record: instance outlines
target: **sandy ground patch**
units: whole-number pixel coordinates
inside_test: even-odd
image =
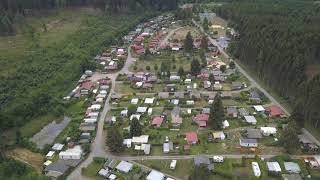
[[[185,27],[184,27],[178,30],[173,34],[172,39],[176,39],[181,40],[185,39],[186,36],[189,31],[194,39],[196,38],[200,38],[201,37],[201,33],[194,27],[187,26]]]
[[[7,155],[15,159],[27,164],[31,166],[37,170],[37,172],[41,173],[42,169],[43,161],[44,161],[44,157],[42,154],[38,153],[31,152],[30,150],[21,148],[17,148],[7,153]]]

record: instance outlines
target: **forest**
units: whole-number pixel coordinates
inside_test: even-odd
[[[158,10],[173,10],[177,8],[178,4],[178,0],[0,0],[0,35],[6,35],[15,33],[15,24],[17,17],[22,16],[29,16],[34,14],[40,11],[44,12],[48,10],[60,8],[66,8],[82,6],[92,6],[100,9],[105,11],[109,13],[130,12],[140,12],[147,9]]]
[[[230,46],[229,51],[244,64],[254,71],[258,77],[290,103],[294,108],[292,117],[302,126],[305,121],[312,126],[318,128],[320,127],[319,121],[320,117],[319,106],[320,108],[320,77],[319,73],[320,55],[320,5],[311,2],[301,1],[276,1],[272,0],[266,1],[257,0],[253,1],[235,1],[218,8],[217,13],[224,18],[230,20],[230,25],[239,31],[241,37],[235,40]],[[308,73],[311,67],[313,73]]]

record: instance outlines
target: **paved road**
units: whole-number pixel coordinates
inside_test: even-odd
[[[81,169],[88,166],[88,165],[92,163],[93,159],[93,157],[107,157],[108,153],[106,149],[105,140],[105,135],[103,129],[107,113],[109,111],[110,107],[109,100],[110,102],[110,94],[114,93],[116,77],[117,77],[119,73],[129,73],[129,67],[134,63],[134,59],[132,56],[129,47],[128,52],[128,56],[125,64],[121,71],[107,75],[111,80],[112,85],[110,91],[110,92],[105,102],[104,107],[100,115],[100,118],[98,123],[96,136],[92,144],[91,145],[91,152],[87,158],[87,159],[82,162],[68,177],[69,180],[84,180],[89,179],[81,175]]]

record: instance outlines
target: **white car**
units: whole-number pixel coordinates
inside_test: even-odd
[[[170,164],[170,169],[174,170],[176,168],[177,160],[172,160]]]
[[[167,135],[165,138],[165,142],[169,142],[169,137]]]

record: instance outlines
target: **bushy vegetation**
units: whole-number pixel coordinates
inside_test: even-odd
[[[320,105],[320,74],[316,72],[311,76],[306,73],[309,67],[319,63],[320,55],[319,47],[320,37],[318,32],[320,31],[320,16],[319,5],[313,3],[302,1],[261,1],[236,1],[218,8],[218,14],[223,17],[231,21],[231,25],[235,27],[240,33],[240,38],[230,45],[230,52],[243,63],[253,69],[264,82],[292,104],[298,104],[301,108],[295,108],[303,117],[297,120],[300,125],[304,119],[314,127],[320,127],[318,108]]]

